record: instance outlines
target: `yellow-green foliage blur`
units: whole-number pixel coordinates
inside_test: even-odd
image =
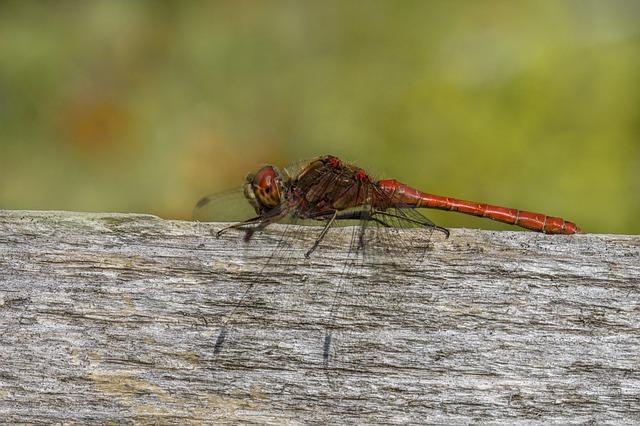
[[[246,173],[267,162],[281,165],[329,153],[362,166],[378,177],[393,177],[428,192],[541,212],[573,220],[587,232],[640,234],[640,1],[231,1],[225,2],[103,1],[3,1],[0,5],[0,208],[99,211],[148,212],[167,218],[190,219],[194,203],[204,194],[240,185]],[[440,225],[508,229],[494,222],[446,212],[423,212]]]

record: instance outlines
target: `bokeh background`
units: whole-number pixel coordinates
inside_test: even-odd
[[[285,164],[327,153],[357,163],[379,177],[392,177],[433,193],[527,209],[572,219],[589,232],[640,233],[640,2],[603,0],[467,1],[229,1],[225,2],[133,1],[5,1],[0,2],[0,208],[153,213],[165,218],[190,219],[194,203],[204,194],[240,185],[246,173],[265,163]],[[500,224],[447,212],[424,212],[440,225],[506,229]]]

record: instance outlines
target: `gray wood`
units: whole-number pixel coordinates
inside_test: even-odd
[[[166,220],[146,215],[0,211],[0,418],[3,422],[139,423],[356,423],[627,424],[640,422],[640,236],[615,235],[551,236],[529,232],[494,232],[454,228],[448,240],[434,233],[421,260],[418,230],[401,231],[408,244],[388,254],[372,245],[364,261],[347,256],[354,228],[333,228],[310,260],[304,257],[320,228],[273,226],[246,245],[236,230],[217,238],[211,234],[222,225]],[[249,283],[255,285],[237,309],[233,309]],[[215,348],[224,321],[228,333],[219,348]],[[332,332],[325,359],[325,333]],[[295,232],[298,239],[281,238]]]

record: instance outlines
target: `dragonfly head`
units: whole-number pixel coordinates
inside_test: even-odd
[[[282,201],[283,185],[283,180],[281,172],[274,166],[268,165],[261,168],[257,173],[247,175],[244,187],[244,195],[259,215],[280,205]]]

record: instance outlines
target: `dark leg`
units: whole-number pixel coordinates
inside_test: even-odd
[[[256,216],[256,217],[249,219],[245,220],[245,221],[228,226],[220,230],[216,233],[216,236],[219,237],[225,232],[230,229],[242,229],[247,226],[250,225],[254,224],[260,221],[263,218],[260,216]]]
[[[261,216],[245,221],[246,222],[252,223],[251,221],[259,222],[254,226],[245,228],[245,234],[244,241],[247,242],[250,240],[255,232],[259,232],[263,230],[268,226],[273,223],[277,222],[288,214],[288,210],[283,208],[282,206],[278,206],[265,213]]]
[[[448,240],[450,234],[449,230],[443,227],[442,227],[435,225],[434,229],[438,231],[443,233]]]
[[[328,220],[327,224],[326,224],[318,237],[311,248],[306,252],[305,257],[308,259],[313,252],[317,248],[319,244],[325,236],[328,230],[335,220],[337,216],[337,211],[335,211],[331,217]]]
[[[275,220],[271,220],[267,219],[268,220],[263,220],[259,222],[256,226],[244,229],[245,231],[244,241],[247,242],[251,239],[254,233],[257,232],[261,231],[267,227],[269,225],[274,222],[275,222]]]
[[[325,215],[313,217],[311,219],[320,220],[328,220],[328,221],[324,228],[312,247],[307,252],[304,257],[308,258],[315,251],[322,240],[325,236],[329,228],[335,220],[355,220],[374,221],[388,228],[390,225],[383,221],[374,217],[368,210],[364,210],[360,211],[355,211],[338,214],[337,210],[330,215]],[[360,244],[363,245],[363,235],[360,235]]]

